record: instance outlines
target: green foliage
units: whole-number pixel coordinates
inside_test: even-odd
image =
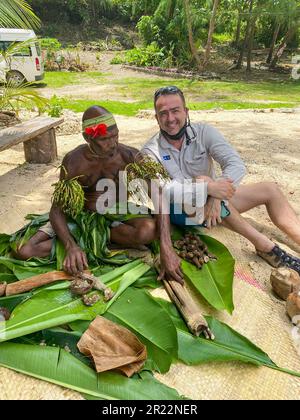
[[[157,24],[156,25],[152,16],[142,16],[139,21],[137,25],[137,28],[146,46],[150,44],[154,41],[159,41],[160,28],[159,28]]]
[[[151,375],[129,379],[115,372],[107,372],[99,374],[62,349],[54,347],[9,343],[5,343],[0,346],[0,364],[5,367],[10,368],[22,373],[80,392],[89,396],[89,399],[124,400],[134,400],[138,399],[147,400],[180,400],[181,398],[176,391],[164,385],[158,381]]]
[[[56,51],[60,50],[62,45],[61,44],[56,38],[41,38],[40,40],[41,44],[41,48],[48,51]]]
[[[110,64],[115,65],[120,64],[124,64],[126,62],[125,59],[124,55],[118,54],[116,54],[114,58],[110,61]]]
[[[146,66],[162,66],[165,56],[163,49],[159,48],[158,44],[156,42],[152,42],[151,44],[145,47],[133,49],[126,52],[125,57],[126,62],[133,65],[141,67]]]
[[[75,218],[83,211],[84,207],[85,200],[84,193],[82,186],[78,181],[78,177],[70,179],[63,179],[54,184],[53,201],[54,205],[60,207],[65,214]],[[65,175],[67,176],[67,172]]]
[[[213,36],[213,42],[216,44],[229,44],[232,40],[232,35],[231,35],[227,33],[215,33]]]
[[[54,117],[60,117],[62,114],[64,107],[64,100],[60,98],[59,98],[55,95],[50,99],[49,108],[47,112],[49,116]]]
[[[39,109],[46,106],[46,99],[33,89],[33,83],[24,83],[21,85],[17,85],[11,81],[5,85],[0,87],[0,110],[13,110],[18,114],[21,108],[35,108]]]
[[[30,28],[38,28],[40,25],[40,20],[34,13],[30,5],[26,1],[22,0],[1,0],[0,5],[0,27],[14,27],[27,29]]]
[[[122,295],[118,301],[113,304],[105,314],[105,317],[129,329],[146,345],[148,354],[148,365],[150,369],[163,373],[168,372],[173,360],[177,358],[178,347],[177,340],[176,330],[169,316],[145,290],[140,290],[130,287]]]
[[[39,111],[41,113],[47,113],[49,116],[57,118],[61,116],[63,112],[65,105],[65,100],[62,98],[60,98],[55,95],[54,94],[48,102],[47,102],[46,106],[40,108]]]
[[[78,320],[83,320],[92,321],[98,315],[103,314],[124,291],[128,287],[145,274],[149,270],[149,266],[137,260],[122,267],[114,270],[109,274],[103,275],[101,280],[116,293],[110,301],[105,302],[102,293],[98,292],[100,299],[93,307],[88,307],[83,304],[81,297],[73,296],[69,289],[69,282],[64,283],[60,283],[56,286],[52,286],[39,290],[31,297],[16,307],[13,312],[9,321],[0,325],[0,342],[2,342],[27,335],[45,329],[61,325]],[[106,278],[110,278],[109,282]]]
[[[227,310],[231,315],[234,309],[232,292],[234,271],[234,260],[233,258],[225,246],[215,239],[201,234],[201,240],[207,245],[210,252],[218,257],[218,261],[211,261],[207,264],[204,264],[201,270],[197,269],[194,265],[186,261],[182,260],[182,269],[185,276],[208,302],[215,308],[219,310]]]
[[[209,325],[210,329],[214,332],[215,340],[212,341],[203,339],[202,337],[195,337],[189,332],[178,311],[172,304],[162,299],[156,299],[168,313],[171,317],[176,328],[178,340],[178,359],[188,365],[197,365],[212,362],[220,362],[237,361],[254,365],[255,366],[264,366],[281,372],[290,374],[296,377],[300,377],[299,372],[289,371],[283,368],[279,368],[270,358],[267,354],[245,337],[225,324],[212,317],[205,317]]]

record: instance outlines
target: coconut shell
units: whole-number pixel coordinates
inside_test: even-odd
[[[273,269],[271,273],[270,280],[273,289],[276,294],[277,295],[285,301],[291,293],[300,291],[300,277],[298,273],[294,270],[286,267],[280,267],[282,268]]]
[[[300,292],[294,292],[288,296],[286,308],[287,310],[287,312],[292,321],[293,321],[294,317],[299,316],[298,324],[299,322],[300,324]]]

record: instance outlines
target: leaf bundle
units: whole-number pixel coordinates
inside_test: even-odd
[[[76,177],[69,180],[61,180],[54,184],[53,203],[59,207],[66,214],[75,219],[83,210],[85,201],[84,192],[82,187],[78,180],[79,177]]]

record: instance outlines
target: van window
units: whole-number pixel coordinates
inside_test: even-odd
[[[6,51],[9,46],[11,43],[10,41],[0,41],[0,51]]]
[[[41,56],[41,50],[39,42],[35,42],[36,51],[38,56]]]
[[[32,52],[30,47],[28,46],[21,48],[19,52],[18,50],[18,53],[13,54],[13,56],[18,57],[28,57],[32,56]],[[0,41],[0,51],[6,51],[13,42],[12,41]],[[14,42],[16,44],[21,43],[19,42]]]

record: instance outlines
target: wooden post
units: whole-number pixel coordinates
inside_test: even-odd
[[[45,164],[53,162],[57,159],[57,147],[56,142],[55,129],[51,127],[51,129],[42,134],[41,134],[30,140],[24,142],[24,149],[26,162],[31,163]]]

